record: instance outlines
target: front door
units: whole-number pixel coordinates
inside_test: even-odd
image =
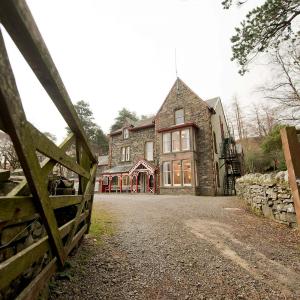
[[[138,180],[139,192],[145,193],[146,191],[146,174],[144,172],[140,172],[138,176]]]

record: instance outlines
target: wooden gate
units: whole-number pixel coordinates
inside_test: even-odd
[[[26,117],[6,50],[2,34],[0,30],[0,129],[9,135],[13,143],[26,178],[7,195],[0,198],[0,230],[11,225],[32,220],[38,216],[46,230],[47,235],[8,259],[0,263],[0,290],[5,288],[47,252],[51,257],[50,261],[41,271],[21,292],[18,299],[32,299],[36,298],[41,288],[57,268],[63,266],[69,253],[89,230],[96,170],[97,164],[75,110],[72,103],[29,9],[24,0],[1,0],[0,5],[0,19],[1,23],[16,45],[70,128],[72,132],[61,145],[57,146],[30,123]],[[48,175],[57,163],[78,174],[79,178],[79,190],[77,195],[71,196],[49,196],[47,187],[48,183]],[[75,217],[59,227],[55,215],[55,210],[69,206],[76,207]],[[71,146],[76,149],[76,157],[73,158],[65,153]],[[37,151],[48,157],[40,164],[37,157]],[[25,187],[29,187],[31,196],[21,196]],[[41,110],[41,114],[47,116],[47,112]]]
[[[281,136],[284,154],[288,171],[289,181],[290,186],[293,198],[296,215],[298,226],[300,225],[300,144],[298,139],[297,134],[300,134],[300,131],[293,127],[287,127],[281,129]]]

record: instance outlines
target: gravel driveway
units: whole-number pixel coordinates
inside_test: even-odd
[[[246,210],[241,201],[234,197],[159,196],[147,195],[111,195],[105,194],[95,196],[94,210],[104,210],[113,216],[117,232],[112,236],[107,236],[100,244],[90,237],[86,237],[76,256],[71,259],[73,277],[69,280],[59,280],[53,299],[259,299],[300,299],[300,248],[298,231],[254,215]]]

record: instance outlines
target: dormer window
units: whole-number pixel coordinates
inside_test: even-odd
[[[175,110],[175,125],[182,124],[184,123],[184,109],[177,109],[179,110]]]
[[[124,139],[128,139],[129,137],[129,132],[128,128],[125,128],[123,131],[123,137]]]

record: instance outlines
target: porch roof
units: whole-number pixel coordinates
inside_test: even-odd
[[[132,169],[133,165],[132,164],[128,164],[126,165],[118,165],[113,167],[113,168],[106,170],[101,174],[105,175],[121,173],[127,173]]]

